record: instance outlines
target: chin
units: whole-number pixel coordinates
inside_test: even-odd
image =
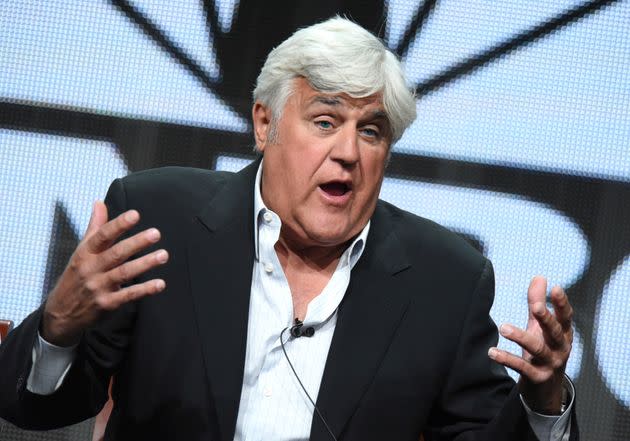
[[[352,238],[351,232],[347,229],[341,230],[325,230],[318,228],[307,232],[308,237],[314,242],[322,245],[329,246],[334,246],[342,244]]]
[[[297,224],[302,231],[302,235],[310,242],[322,246],[337,246],[346,242],[351,239],[362,230],[356,228],[357,220],[350,217],[349,213],[330,213],[314,210],[309,210],[310,215],[301,212],[302,216],[296,217]]]

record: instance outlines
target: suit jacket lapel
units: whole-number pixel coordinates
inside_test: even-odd
[[[191,286],[197,323],[200,333],[207,377],[214,403],[222,441],[233,440],[242,386],[254,250],[253,221],[253,186],[259,160],[233,177],[229,178],[215,195],[193,223],[189,238],[188,252]],[[409,267],[388,215],[377,206],[364,254],[353,270],[350,284],[338,312],[337,323],[320,388],[317,404],[336,436],[339,437],[371,381],[407,308],[408,299],[397,291],[396,274]],[[319,417],[314,417],[310,440],[329,440],[329,435]]]
[[[396,236],[388,215],[377,206],[364,253],[352,272],[350,284],[338,312],[337,323],[320,388],[317,405],[336,437],[339,437],[371,382],[400,322],[408,306],[408,300],[395,275],[409,267],[403,248]],[[319,417],[314,414],[310,440],[315,441],[329,440],[330,436]]]
[[[193,223],[188,246],[190,277],[196,318],[200,335],[208,381],[213,398],[221,436],[224,441],[233,440],[241,392],[246,345],[248,315],[254,254],[253,217],[253,186],[259,160],[239,173],[227,179],[223,187],[218,190],[210,202]]]

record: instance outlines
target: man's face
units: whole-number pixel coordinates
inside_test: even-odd
[[[255,104],[253,110],[254,129],[258,148],[264,152],[262,195],[267,206],[279,215],[283,224],[282,234],[284,239],[303,247],[341,245],[358,234],[366,224],[374,211],[383,177],[391,139],[390,127],[379,95],[356,99],[343,94],[335,95],[323,94],[312,89],[306,79],[295,79],[295,91],[288,99],[281,117],[277,123],[275,139],[270,139],[271,123],[271,110],[259,103]]]

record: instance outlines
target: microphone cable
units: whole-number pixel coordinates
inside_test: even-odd
[[[295,339],[303,335],[310,337],[314,334],[312,332],[303,334],[299,332],[299,331],[303,324],[299,319],[295,319],[295,325],[291,327],[288,326],[283,329],[280,334],[280,341],[282,350],[287,361],[294,375],[302,389],[313,406],[316,413],[324,425],[330,435],[334,441],[338,441],[328,424],[308,392],[299,377],[286,351],[283,339],[283,335],[287,330],[291,329],[290,333]],[[296,329],[298,332],[294,333],[292,329]],[[307,328],[312,330],[314,328]]]

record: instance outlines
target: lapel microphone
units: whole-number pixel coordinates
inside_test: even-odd
[[[308,337],[312,337],[315,332],[314,328],[311,326],[304,328],[303,326],[303,322],[295,317],[294,324],[290,329],[290,333],[294,338],[298,338],[303,336]]]
[[[280,334],[280,342],[283,354],[289,365],[291,370],[308,399],[313,406],[315,412],[325,427],[333,441],[338,441],[334,433],[330,427],[314,401],[306,389],[287,354],[283,338],[283,335],[288,329],[291,336],[298,338],[302,336],[308,337],[312,337],[315,332],[314,328],[310,326],[303,329],[303,322],[297,318],[295,318],[293,326],[289,327],[288,326],[283,329]]]

